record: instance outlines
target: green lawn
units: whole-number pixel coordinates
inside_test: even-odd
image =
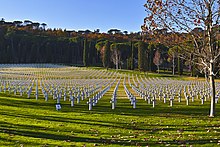
[[[115,110],[111,110],[111,104],[109,103],[115,84],[99,102],[97,106],[93,107],[92,111],[88,111],[87,99],[71,108],[69,100],[65,102],[61,101],[62,106],[62,110],[58,112],[55,109],[55,101],[51,99],[46,103],[42,97],[37,102],[34,97],[30,99],[23,97],[9,97],[4,94],[0,94],[0,146],[80,146],[182,146],[217,146],[220,142],[220,108],[217,104],[217,116],[214,118],[208,118],[209,110],[209,102],[205,102],[205,104],[201,106],[199,99],[187,106],[185,105],[185,101],[178,103],[176,99],[173,107],[168,106],[170,104],[157,101],[155,109],[143,100],[139,98],[137,104],[137,109],[133,109],[123,90],[122,83],[121,81],[118,93],[119,97],[118,98],[117,105]]]

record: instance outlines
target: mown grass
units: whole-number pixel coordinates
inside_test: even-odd
[[[133,109],[129,101],[124,92],[122,84],[120,84],[116,109],[112,111],[110,102],[109,103],[115,84],[90,112],[88,109],[87,100],[82,101],[71,108],[69,100],[65,102],[61,101],[62,107],[61,111],[55,111],[55,101],[51,99],[46,103],[43,98],[36,100],[33,95],[30,100],[24,97],[14,96],[9,96],[6,94],[0,93],[0,146],[86,146],[182,146],[217,146],[220,142],[220,109],[219,105],[216,106],[217,114],[216,118],[209,118],[209,102],[205,102],[205,104],[201,106],[199,99],[187,106],[185,105],[185,101],[178,103],[176,99],[173,107],[169,107],[169,103],[164,104],[162,101],[157,101],[155,109],[154,107],[143,100],[138,97],[137,108]]]
[[[189,73],[185,73],[184,75],[177,75],[179,74],[172,75],[172,71],[165,70],[161,70],[160,74],[153,72],[148,72],[150,71],[143,72],[136,69],[137,70],[133,70],[119,69],[117,70],[109,68],[108,70],[106,68],[100,67],[85,67],[83,68],[87,69],[104,70],[113,72],[122,73],[120,74],[132,75],[133,73],[134,77],[136,75],[149,78],[157,78],[155,77],[164,78],[171,78],[185,80],[195,80],[200,79],[204,80],[204,78],[191,77],[187,76],[188,74]]]

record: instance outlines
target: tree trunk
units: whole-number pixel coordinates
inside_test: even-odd
[[[13,53],[14,51],[14,42],[12,36],[11,38],[11,46]]]
[[[11,58],[12,62],[11,60],[12,63],[16,63],[16,57],[14,47],[14,42],[12,36],[11,38],[11,52],[12,56],[11,54],[12,60]]]
[[[181,75],[183,74],[182,63],[182,59],[181,61],[180,57],[178,57],[178,74]]]
[[[175,74],[175,60],[173,55],[173,61],[172,59],[173,63],[172,62],[173,66],[173,71],[172,72],[174,76]]]
[[[212,30],[212,10],[211,5],[208,5],[208,12],[209,14],[207,20],[208,24],[207,27],[208,33],[207,31],[208,41],[208,48],[211,55],[211,59],[209,65],[210,82],[211,98],[210,116],[210,117],[214,117],[215,115],[215,88],[214,71],[214,63],[215,61],[213,60],[215,55],[215,50],[213,44],[214,40],[213,40],[214,38]]]
[[[193,64],[192,60],[193,62],[193,54],[190,54],[190,76],[193,77],[194,75],[193,76],[194,69]]]
[[[158,70],[158,75],[160,73],[160,69],[158,64],[157,66]]]
[[[214,117],[215,113],[215,87],[214,72],[213,64],[215,63],[211,62],[210,62],[210,68],[209,75],[210,73],[209,77],[210,75],[210,81],[211,95],[211,102],[210,113],[210,117]]]
[[[205,79],[208,84],[208,78],[207,73],[207,69],[205,67],[204,71],[205,75]]]
[[[118,63],[119,64],[118,54],[116,50],[116,70],[118,70],[118,65],[119,67]]]

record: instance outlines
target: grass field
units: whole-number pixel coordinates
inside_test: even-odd
[[[80,104],[77,104],[72,108],[69,101],[61,102],[62,107],[61,111],[55,111],[55,101],[51,99],[46,103],[42,97],[37,100],[33,97],[29,99],[22,97],[9,96],[2,93],[0,95],[0,146],[80,146],[194,146],[216,146],[220,145],[220,109],[219,105],[216,106],[217,114],[216,118],[209,118],[209,102],[205,102],[205,104],[201,106],[199,99],[187,106],[185,105],[185,101],[178,103],[175,99],[173,108],[168,105],[170,104],[157,101],[155,109],[143,100],[139,98],[137,104],[137,109],[133,109],[129,101],[124,92],[122,83],[120,84],[116,109],[112,111],[110,102],[109,103],[115,84],[90,112],[88,109],[87,100],[82,101]]]

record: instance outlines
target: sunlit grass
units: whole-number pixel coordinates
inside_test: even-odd
[[[209,104],[208,100],[203,106],[199,99],[187,106],[185,105],[185,101],[178,103],[176,99],[173,107],[170,107],[168,101],[165,105],[162,101],[157,101],[155,109],[152,105],[139,98],[137,104],[137,109],[133,109],[129,101],[124,92],[122,84],[119,86],[117,105],[115,110],[111,110],[110,100],[115,84],[111,89],[98,103],[90,112],[88,109],[87,100],[85,100],[71,108],[69,100],[65,102],[61,101],[62,107],[62,111],[55,111],[55,101],[51,99],[46,103],[42,97],[36,101],[33,95],[31,99],[23,97],[9,97],[5,94],[1,94],[0,101],[0,145],[3,146],[148,146],[178,146],[182,145],[191,146],[217,146],[220,141],[220,109],[218,104],[217,107],[217,116],[214,118],[208,118],[209,110]]]

